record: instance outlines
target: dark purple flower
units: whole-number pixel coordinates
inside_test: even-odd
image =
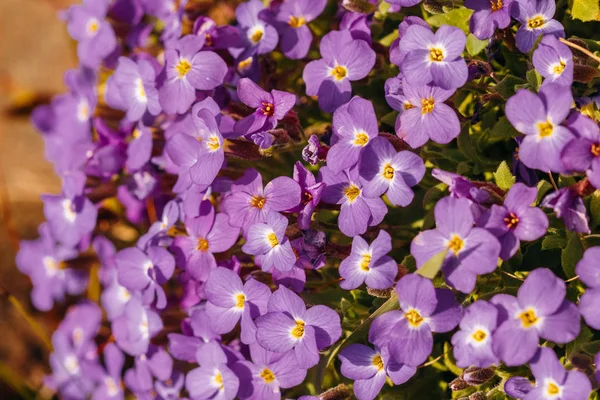
[[[510,396],[515,398],[520,399],[524,398],[535,386],[526,378],[518,376],[513,376],[508,379],[505,383],[503,388],[506,394]]]
[[[344,31],[345,29],[351,33],[353,39],[358,39],[363,40],[370,44],[372,43],[371,35],[371,31],[372,17],[368,15],[355,12],[345,12],[340,22],[340,30]]]
[[[475,366],[481,368],[486,368],[492,365],[500,363],[492,348],[492,335],[497,326],[498,312],[495,306],[483,300],[478,300],[466,308],[463,316],[460,322],[460,330],[453,335],[452,340],[454,357],[457,359],[457,366],[464,368],[471,366]]]
[[[238,27],[227,25],[221,26],[217,26],[214,20],[204,16],[200,16],[194,21],[193,32],[194,34],[200,36],[204,36],[205,40],[205,47],[216,49],[225,49],[242,47],[244,43],[242,33]],[[238,16],[238,22],[241,20]],[[277,34],[275,31],[275,35],[277,38]]]
[[[580,113],[574,113],[567,119],[566,124],[571,130],[577,134],[577,137],[571,140],[564,148],[561,154],[561,159],[563,164],[567,170],[572,171],[585,172],[591,184],[596,188],[600,188],[600,129],[594,121]]]
[[[307,145],[303,148],[302,153],[302,159],[312,165],[316,165],[319,161],[323,159],[324,148],[321,144],[318,136],[313,134],[309,137]]]
[[[557,37],[565,37],[564,28],[558,21],[553,19],[556,9],[556,3],[552,0],[520,0],[514,2],[511,12],[513,17],[522,23],[517,32],[516,37],[516,44],[518,49],[524,53],[529,53],[533,46],[537,38],[541,35],[551,34]]]
[[[538,73],[545,78],[543,84],[555,83],[570,87],[573,82],[573,74],[574,66],[572,53],[568,46],[562,43],[553,35],[549,34],[544,36],[539,44],[533,54],[532,60],[535,68]]]
[[[489,39],[493,36],[496,29],[504,29],[508,27],[511,21],[510,14],[513,0],[465,0],[465,7],[474,10],[469,22],[470,31],[475,37],[481,40]]]
[[[313,213],[320,201],[322,192],[325,187],[325,182],[316,182],[314,175],[301,164],[301,162],[297,161],[294,166],[293,179],[300,185],[302,196],[301,204],[289,211],[298,213],[298,227],[303,230],[309,229]]]
[[[582,282],[586,284],[588,288],[579,300],[579,309],[587,324],[594,329],[600,329],[600,315],[598,312],[598,301],[600,301],[600,266],[598,262],[600,255],[600,247],[593,247],[586,250],[581,260],[577,263],[576,272]]]
[[[590,234],[589,219],[585,205],[581,196],[571,187],[565,187],[546,196],[542,201],[540,206],[553,209],[557,217],[562,219],[565,225],[570,231]]]

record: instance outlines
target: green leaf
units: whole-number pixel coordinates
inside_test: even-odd
[[[567,241],[566,237],[557,235],[549,234],[545,236],[542,242],[542,250],[561,249],[565,247],[567,243]]]
[[[468,23],[472,13],[474,11],[466,8],[458,8],[443,14],[435,15],[427,19],[427,22],[431,25],[435,27],[439,27],[443,25],[449,25],[457,27],[461,29],[465,34],[469,33]]]
[[[566,350],[567,356],[571,359],[574,355],[582,351],[583,347],[590,342],[593,337],[591,330],[584,325],[580,331],[580,333],[576,339],[568,344],[567,343]]]
[[[449,249],[445,249],[431,257],[428,261],[419,268],[416,272],[418,274],[429,279],[433,279],[437,274],[441,268],[444,260]]]
[[[526,73],[526,77],[527,81],[531,87],[535,89],[535,91],[538,91],[541,85],[542,81],[542,77],[535,69],[531,69]]]
[[[506,117],[501,117],[491,130],[491,137],[494,138],[509,139],[514,138],[520,136],[520,134],[511,124]]]
[[[536,204],[539,204],[549,190],[553,189],[553,186],[549,182],[545,180],[541,180],[537,185],[538,193],[536,199]]]
[[[593,225],[596,225],[600,224],[600,191],[595,191],[590,197],[590,201],[589,205],[590,211],[591,221]]]
[[[567,246],[562,250],[561,255],[561,261],[563,270],[568,278],[574,277],[576,264],[580,261],[583,256],[584,251],[584,247],[580,237],[577,233],[569,232]]]
[[[469,33],[467,37],[466,46],[467,51],[470,55],[474,56],[478,54],[486,48],[488,44],[488,40],[480,40],[476,38],[473,34]]]
[[[507,161],[502,161],[496,172],[493,174],[496,185],[505,191],[508,191],[516,181],[516,177],[512,175],[510,168],[506,162]]]
[[[573,18],[578,19],[585,22],[590,21],[600,21],[600,6],[598,0],[573,0],[573,6],[571,12]]]
[[[387,47],[390,47],[394,40],[398,38],[399,34],[398,35],[398,30],[394,30],[394,31],[382,38],[380,41],[381,44]],[[381,3],[384,4],[388,4],[386,3]]]
[[[497,93],[505,99],[507,99],[513,95],[516,93],[515,86],[520,85],[527,83],[523,79],[509,74],[502,79],[493,89]]]

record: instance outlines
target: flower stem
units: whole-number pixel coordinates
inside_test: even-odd
[[[573,48],[583,53],[600,63],[600,57],[597,56],[588,50],[582,47],[563,38],[559,38],[559,42],[560,41],[568,46]]]

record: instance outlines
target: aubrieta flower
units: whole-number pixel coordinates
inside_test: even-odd
[[[239,387],[239,380],[235,373],[227,366],[227,357],[217,342],[211,342],[202,347],[202,354],[197,354],[198,362],[201,366],[189,372],[186,376],[186,381],[185,386],[189,393],[191,398],[195,400],[209,399],[232,400],[235,398]]]
[[[250,49],[243,53],[246,57],[255,54],[264,54],[269,53],[274,50],[278,43],[279,39],[277,30],[272,26],[263,20],[259,18],[259,14],[266,9],[260,0],[251,0],[240,4],[236,7],[236,18],[240,27],[247,39],[247,43],[245,43]]]
[[[352,237],[365,233],[369,226],[376,226],[382,221],[388,210],[382,199],[378,197],[369,198],[364,195],[361,181],[357,167],[336,174],[331,171],[329,167],[322,167],[319,171],[319,176],[321,181],[325,182],[326,186],[323,191],[322,198],[323,203],[341,205],[340,212],[338,218],[338,226],[341,232],[347,236]]]
[[[576,272],[582,282],[586,284],[588,288],[579,300],[579,309],[587,324],[594,329],[600,329],[600,313],[598,313],[598,306],[600,299],[600,266],[598,262],[600,255],[600,247],[593,247],[586,250],[581,260],[577,263]]]
[[[419,25],[431,31],[431,27],[422,18],[415,16],[405,16],[401,22],[398,27],[398,38],[393,41],[391,45],[389,50],[389,54],[390,62],[395,65],[400,66],[406,55],[406,52],[401,49],[400,44],[401,39],[406,33],[409,27],[413,25]]]
[[[204,45],[206,48],[219,49],[239,48],[243,46],[244,42],[239,28],[229,25],[217,26],[214,20],[204,16],[199,16],[195,21],[192,31],[194,35],[202,36],[206,39]],[[237,17],[238,22],[241,20]],[[275,30],[275,38],[277,34]],[[239,9],[242,5],[238,6]]]
[[[122,369],[125,362],[125,357],[116,344],[110,343],[105,346],[103,353],[105,369],[102,373],[95,377],[98,383],[98,384],[91,398],[98,399],[124,399],[124,393],[121,384]]]
[[[208,301],[205,309],[211,323],[210,327],[213,332],[220,334],[230,333],[241,318],[241,341],[246,344],[253,344],[256,340],[256,326],[253,320],[267,312],[267,304],[271,295],[271,291],[266,285],[250,278],[244,284],[236,273],[226,268],[219,267],[212,270],[204,288],[205,295]]]
[[[374,66],[376,57],[368,42],[352,38],[351,31],[331,31],[323,37],[320,44],[321,59],[312,61],[305,66],[303,73],[303,79],[306,85],[306,94],[310,96],[317,96],[321,109],[327,112],[332,112],[350,100],[352,92],[351,82],[365,78]]]
[[[78,42],[77,49],[78,58],[82,65],[91,68],[97,68],[107,56],[111,54],[117,45],[116,37],[113,29],[110,23],[105,20],[110,1],[106,0],[84,0],[82,5],[75,5],[70,7],[66,14],[68,25],[68,29],[70,36]]]
[[[458,28],[443,24],[434,34],[431,30],[415,24],[409,27],[400,41],[400,48],[406,55],[400,66],[402,72],[406,80],[410,85],[417,86],[432,84],[446,90],[452,90],[463,86],[467,79],[468,72],[465,60],[460,56],[465,47],[467,36]]]
[[[164,84],[159,90],[159,96],[160,104],[165,112],[171,114],[183,114],[188,110],[196,98],[196,90],[211,90],[222,84],[227,71],[227,66],[221,57],[212,51],[201,51],[204,44],[204,38],[188,35],[176,41],[172,48],[165,50],[165,68],[166,76]]]
[[[321,182],[317,182],[313,174],[303,166],[301,162],[297,161],[294,165],[293,178],[300,186],[302,194],[302,199],[299,205],[289,211],[298,213],[298,227],[303,230],[309,229],[313,213],[320,201],[322,192],[325,187],[325,183]]]
[[[369,341],[381,349],[387,347],[390,355],[395,362],[415,367],[423,363],[431,353],[433,346],[433,332],[441,333],[453,330],[459,323],[462,313],[462,308],[456,301],[452,292],[448,289],[436,289],[430,279],[414,274],[408,274],[401,278],[396,285],[395,289],[399,299],[400,310],[390,311],[376,318],[371,325],[369,333]]]
[[[326,147],[322,145],[320,141],[318,136],[313,134],[308,138],[307,145],[303,148],[302,153],[302,157],[304,161],[312,165],[316,165],[321,160],[325,159],[326,152],[328,151]]]
[[[185,361],[191,363],[195,362],[196,358],[196,353],[207,343],[219,341],[221,336],[213,331],[211,327],[211,322],[204,308],[195,308],[190,311],[190,317],[182,322],[182,330],[184,334],[172,333],[168,333],[168,353],[172,355],[174,359]]]
[[[372,400],[378,395],[386,381],[388,375],[394,384],[399,385],[409,380],[416,372],[416,368],[395,362],[389,355],[386,348],[379,350],[360,344],[352,344],[342,349],[338,356],[342,363],[341,368],[342,375],[354,381],[353,387],[354,393],[358,400]]]
[[[546,233],[549,225],[548,219],[545,213],[540,209],[532,206],[536,199],[538,190],[534,187],[529,187],[522,183],[515,183],[509,191],[504,201],[504,206],[493,204],[490,209],[489,213],[482,218],[486,221],[479,221],[478,224],[497,236],[502,246],[500,256],[503,260],[507,260],[515,254],[520,246],[520,240],[531,241],[538,239]]]
[[[44,203],[44,215],[47,219],[49,228],[55,238],[62,243],[69,246],[75,246],[86,236],[90,234],[94,230],[98,213],[96,208],[87,197],[80,195],[73,197],[62,195],[53,195],[45,194],[40,197]]]
[[[236,123],[234,129],[238,134],[249,134],[271,130],[275,128],[280,120],[290,111],[295,104],[297,98],[294,94],[277,90],[274,90],[270,93],[265,91],[248,78],[242,78],[238,83],[237,90],[237,94],[240,100],[248,106],[255,109],[253,113]]]
[[[570,171],[576,171],[585,172],[591,184],[596,188],[600,188],[600,129],[594,121],[580,113],[575,113],[567,119],[567,126],[577,133],[577,137],[570,141],[564,148],[561,155],[561,159],[565,168]]]
[[[246,242],[242,247],[243,253],[260,256],[260,265],[264,271],[269,271],[273,269],[277,269],[284,272],[291,270],[296,262],[296,257],[292,248],[289,240],[285,235],[285,231],[288,225],[288,219],[278,213],[267,213],[265,222],[259,222],[255,223],[250,226],[246,235]]]
[[[447,283],[452,287],[464,293],[471,293],[475,287],[477,276],[479,275],[493,272],[496,268],[501,247],[500,243],[493,234],[482,228],[473,227],[474,219],[468,200],[460,198],[445,197],[436,204],[434,211],[437,229],[423,231],[412,240],[411,247],[411,254],[415,257],[418,268],[439,252],[447,251],[442,267]]]
[[[391,204],[404,207],[409,205],[415,197],[411,187],[416,186],[424,176],[426,169],[421,158],[410,151],[404,151],[396,152],[392,144],[386,139],[382,137],[376,137],[371,141],[362,154],[359,167],[360,175],[363,180],[363,187],[365,195],[369,197],[379,197],[385,193]]]
[[[252,224],[259,222],[266,222],[267,215],[274,212],[279,212],[289,210],[297,206],[301,201],[301,189],[298,183],[292,179],[284,176],[278,177],[270,182],[263,188],[262,177],[258,171],[252,168],[245,170],[244,176],[233,183],[231,189],[231,193],[224,198],[223,203],[223,208],[230,218],[230,223],[234,226],[242,228],[245,233]]]
[[[460,329],[452,336],[453,353],[459,367],[464,368],[471,366],[475,366],[481,368],[486,368],[492,365],[499,363],[498,357],[494,354],[492,347],[492,335],[497,325],[498,315],[498,311],[495,306],[483,300],[478,300],[466,308],[459,325]]]
[[[556,5],[554,0],[520,0],[514,2],[511,12],[513,17],[522,23],[517,32],[516,37],[516,44],[518,49],[524,53],[529,53],[533,46],[537,38],[541,35],[551,34],[557,37],[565,37],[564,27],[557,21],[553,19],[556,9]]]
[[[475,10],[471,17],[469,23],[470,32],[477,38],[481,40],[489,39],[493,36],[496,29],[505,29],[510,25],[511,19],[510,14],[513,0],[465,0],[465,7]]]
[[[336,312],[328,307],[321,305],[316,305],[307,310],[302,298],[281,285],[272,295],[267,306],[268,313],[256,319],[257,331],[257,342],[268,351],[283,353],[293,350],[299,367],[307,369],[317,364],[319,359],[319,351],[330,346],[340,338],[342,332],[340,318]]]
[[[152,137],[152,133],[149,128],[140,123],[133,129],[132,138],[127,147],[127,158],[125,164],[128,171],[140,171],[150,161],[152,153],[153,142]]]
[[[589,226],[589,219],[585,205],[581,196],[574,190],[570,187],[564,187],[546,196],[542,201],[540,205],[543,207],[550,208],[554,211],[557,217],[562,219],[568,230],[575,232],[585,233],[589,234],[591,232]]]
[[[125,307],[122,315],[112,321],[112,331],[118,346],[127,353],[133,356],[146,353],[151,339],[163,329],[163,324],[162,320],[158,314],[147,306],[144,306],[140,298],[133,296]]]
[[[371,32],[372,17],[368,15],[355,12],[346,12],[342,17],[340,24],[340,31],[349,31],[351,34],[353,39],[358,39],[363,40],[370,44],[372,43]]]
[[[333,173],[337,174],[358,164],[360,156],[370,141],[378,135],[378,129],[377,118],[373,106],[371,102],[356,96],[351,101],[338,108],[334,113],[332,129],[333,128],[332,145],[327,154],[327,166]]]
[[[565,299],[566,293],[566,284],[548,269],[539,267],[530,273],[519,289],[516,297],[505,294],[495,295],[490,302],[497,307],[499,312],[498,326],[493,335],[493,351],[507,366],[517,366],[529,362],[535,355],[539,345],[540,338],[562,344],[570,342],[578,336],[580,329],[580,315],[576,305]]]
[[[398,272],[398,265],[392,258],[386,255],[392,250],[392,241],[390,235],[381,229],[376,239],[369,245],[362,237],[358,235],[353,238],[351,254],[341,262],[339,268],[340,275],[343,279],[340,283],[340,287],[347,290],[356,289],[365,282],[368,288],[379,289],[386,289],[391,287]]]
[[[166,307],[167,301],[165,293],[161,285],[166,283],[172,277],[175,267],[175,260],[169,251],[161,247],[155,246],[143,251],[136,247],[127,248],[118,252],[115,257],[115,261],[117,268],[119,284],[132,291],[141,291],[143,298],[144,304],[151,304],[156,297],[156,308],[161,309]]]
[[[518,90],[516,94],[509,98],[505,107],[506,116],[516,130],[526,135],[519,148],[519,159],[528,167],[544,171],[561,172],[565,169],[560,159],[561,152],[566,145],[574,136],[568,128],[560,125],[565,119],[570,111],[573,98],[570,89],[565,90],[564,86],[555,83],[542,86],[537,95],[525,89]]]
[[[541,76],[545,78],[543,85],[554,83],[569,86],[573,83],[573,74],[574,66],[572,53],[568,46],[562,43],[553,35],[549,34],[544,36],[533,53],[532,59],[535,69]]]
[[[298,385],[302,383],[306,376],[306,369],[300,368],[296,360],[294,353],[290,351],[285,353],[276,353],[266,350],[256,343],[249,346],[251,361],[239,361],[232,366],[233,370],[240,379],[240,389],[237,395],[241,400],[280,400],[282,395],[280,391],[281,388],[290,388]]]

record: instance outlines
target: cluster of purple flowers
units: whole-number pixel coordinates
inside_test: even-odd
[[[236,25],[220,25],[203,15],[197,2],[166,0],[86,0],[63,13],[71,36],[76,40],[81,67],[64,75],[69,91],[34,111],[32,119],[46,142],[46,156],[62,180],[62,194],[42,196],[46,222],[39,227],[40,239],[22,242],[16,264],[32,281],[31,301],[43,312],[101,286],[100,305],[88,300],[72,306],[52,338],[51,373],[44,383],[69,399],[120,399],[131,393],[137,398],[178,399],[278,399],[311,376],[311,394],[319,390],[328,367],[323,353],[336,360],[359,400],[374,400],[388,381],[400,386],[412,379],[434,351],[437,334],[450,333],[456,367],[497,368],[530,365],[536,386],[524,377],[510,377],[502,390],[515,398],[586,400],[593,387],[583,368],[566,370],[551,346],[572,343],[581,332],[581,315],[589,328],[600,329],[600,268],[596,260],[600,247],[590,247],[575,265],[581,286],[567,297],[567,285],[557,272],[537,266],[513,275],[525,247],[541,241],[549,230],[591,233],[585,198],[600,188],[600,130],[593,114],[573,104],[574,54],[558,38],[566,36],[551,0],[467,0],[472,35],[492,42],[495,29],[508,29],[513,16],[520,24],[515,39],[518,50],[532,53],[533,72],[544,78],[539,87],[521,88],[505,102],[505,117],[521,135],[517,160],[523,171],[561,174],[570,181],[546,196],[520,174],[510,184],[473,181],[436,163],[440,146],[472,133],[460,90],[476,79],[472,62],[463,56],[468,37],[456,26],[442,25],[434,31],[421,17],[404,17],[389,51],[389,62],[400,69],[385,82],[385,99],[397,115],[394,135],[380,131],[380,105],[360,96],[384,57],[371,32],[374,15],[348,11],[360,7],[374,10],[376,1],[344,1],[339,29],[322,34],[327,0],[246,1],[235,8]],[[354,336],[352,321],[338,301],[361,300],[364,293],[390,298],[391,310],[373,319],[368,331],[369,347]],[[278,90],[272,64],[292,61],[303,67],[291,79],[304,81],[306,93]],[[332,125],[305,139],[302,125],[313,124],[318,106]],[[388,0],[390,12],[417,5],[416,0]],[[320,305],[320,295],[331,287],[337,289],[335,301]],[[551,209],[565,223],[558,229],[543,208]],[[431,265],[444,279],[425,278]],[[420,206],[426,213],[421,219],[407,215]],[[517,287],[504,282],[504,275],[523,282]],[[308,116],[299,113],[306,104],[314,106]],[[404,236],[396,226],[415,230]],[[402,266],[392,257],[406,255]],[[472,168],[463,161],[456,169]]]

